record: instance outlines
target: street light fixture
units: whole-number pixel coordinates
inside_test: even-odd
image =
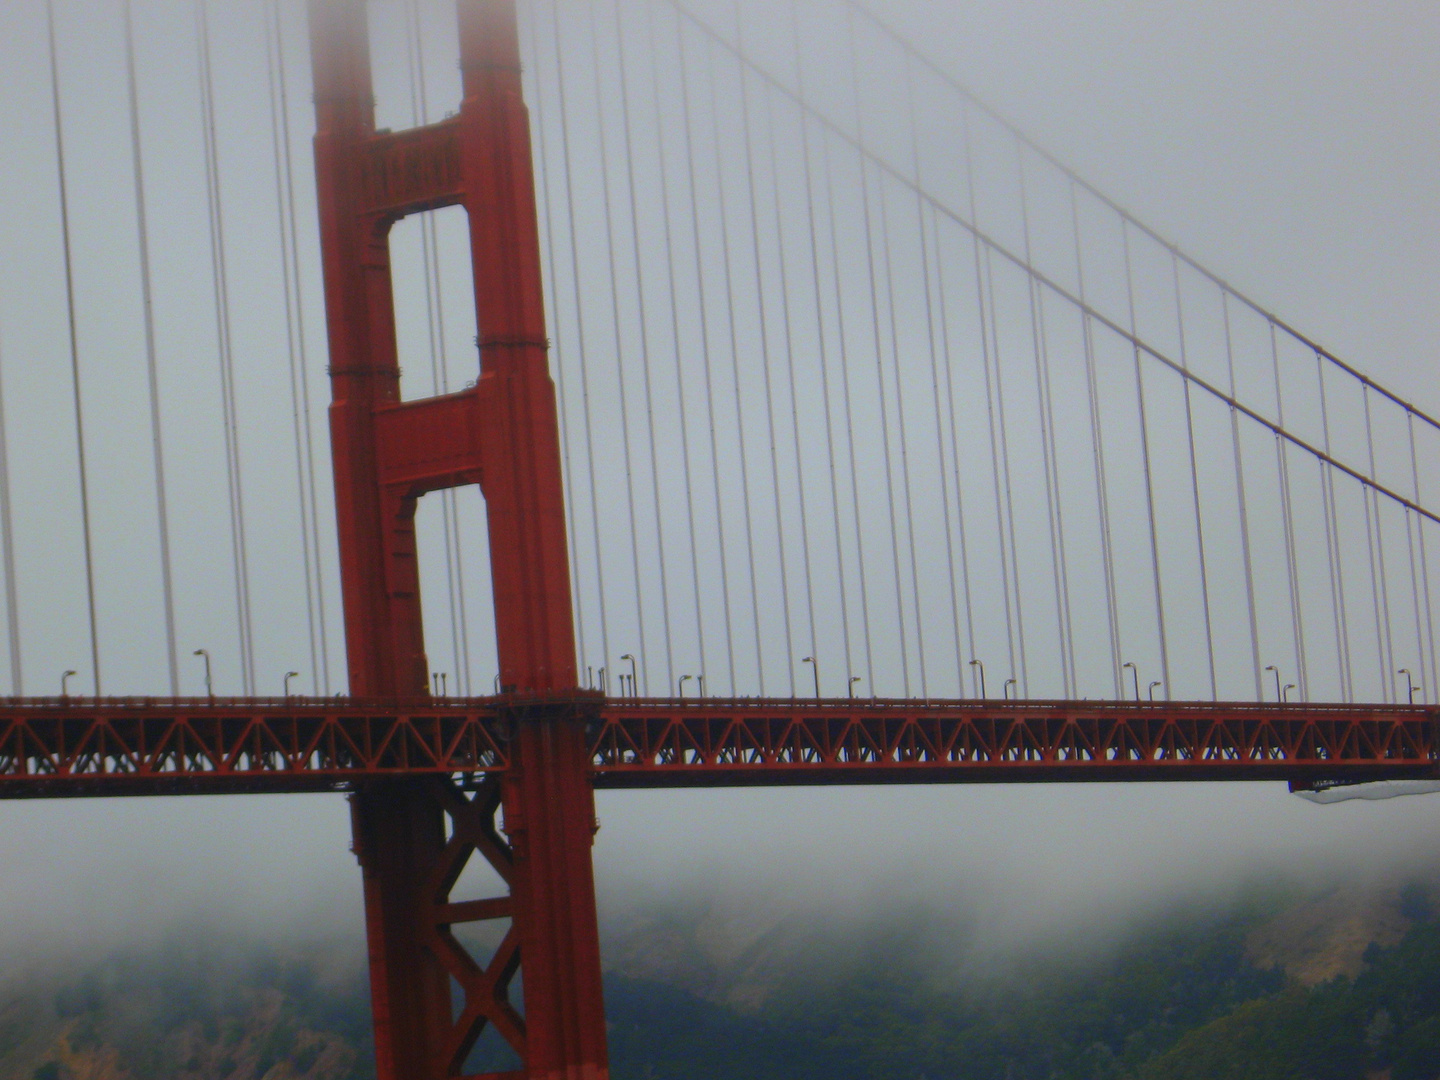
[[[678,681],[677,687],[678,697],[683,700],[684,696],[684,683],[694,677],[686,673],[686,675],[682,675]]]
[[[847,690],[849,697],[853,698],[854,694],[853,689],[855,684],[863,681],[862,677],[856,676],[852,676],[849,680]]]
[[[1288,701],[1288,692],[1293,689],[1296,689],[1296,684],[1285,684],[1282,691],[1282,701]]]
[[[1283,691],[1281,685],[1281,677],[1277,665],[1266,665],[1264,670],[1273,673],[1277,690],[1277,701],[1283,700]]]
[[[1414,704],[1414,695],[1415,691],[1423,688],[1414,683],[1412,674],[1408,668],[1402,668],[1397,671],[1398,674],[1403,674],[1407,676],[1408,699],[1410,704]]]
[[[1012,685],[1018,687],[1018,680],[1013,678],[1006,679],[1002,688],[1002,697],[1009,699],[1009,689]]]
[[[818,701],[821,695],[818,674],[818,664],[813,656],[802,657],[802,663],[807,663],[811,665],[814,678],[815,690],[815,697]]]
[[[969,665],[978,669],[980,689],[980,697],[983,701],[987,697],[985,683],[985,672],[983,663],[978,659],[970,659]]]
[[[68,678],[77,675],[76,671],[72,669],[67,669],[62,674],[61,697],[68,698],[68,688],[67,686]]]
[[[290,696],[289,686],[291,678],[299,676],[299,672],[294,670],[285,672],[284,679],[284,696],[288,699]]]
[[[1131,670],[1134,684],[1135,698],[1136,702],[1140,700],[1140,694],[1138,678],[1138,669],[1135,663],[1127,661],[1122,664],[1122,670],[1126,668]]]
[[[1154,701],[1154,690],[1155,688],[1163,685],[1162,681],[1157,680],[1149,683],[1148,690],[1149,701]]]
[[[632,654],[626,653],[619,658],[623,661],[628,661],[631,667],[630,680],[631,696],[638,697],[638,684],[636,674],[637,669],[635,656]]]
[[[209,699],[214,700],[212,677],[212,667],[211,658],[208,650],[200,647],[193,651],[193,655],[202,657],[204,662],[206,694]]]

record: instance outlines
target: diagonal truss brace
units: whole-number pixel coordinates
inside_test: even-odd
[[[495,820],[502,799],[499,779],[487,777],[469,798],[450,780],[435,780],[432,791],[450,820],[450,836],[431,869],[428,886],[429,909],[424,918],[430,949],[462,990],[463,1002],[453,1028],[441,1049],[441,1075],[456,1077],[488,1022],[523,1059],[526,1051],[525,1022],[509,999],[509,987],[520,966],[519,936],[512,920],[488,964],[481,966],[452,933],[454,925],[512,918],[515,909],[510,895],[454,902],[450,893],[472,856],[481,855],[509,887],[513,882],[514,857],[510,847],[500,835]]]

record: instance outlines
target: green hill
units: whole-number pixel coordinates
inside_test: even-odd
[[[1440,1075],[1440,921],[1432,914],[1429,887],[1417,881],[1404,888],[1256,888],[1224,904],[1193,903],[1136,923],[1118,940],[1079,948],[1074,941],[980,961],[973,930],[916,909],[846,922],[793,913],[760,923],[720,918],[702,905],[671,905],[633,914],[608,938],[606,989],[615,1080],[1187,1080],[1436,1080]],[[9,969],[0,992],[0,1080],[362,1080],[373,1075],[363,963],[350,945],[258,947],[191,929],[156,948],[117,953],[102,962]]]

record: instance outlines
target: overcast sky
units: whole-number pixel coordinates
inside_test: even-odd
[[[1118,202],[1225,278],[1377,380],[1435,412],[1440,406],[1434,380],[1440,312],[1440,92],[1433,59],[1440,50],[1440,7],[1430,3],[1181,3],[979,2],[881,5],[876,6],[941,64]],[[792,884],[809,899],[841,885],[864,895],[934,881],[934,895],[974,883],[1010,930],[1088,917],[1139,895],[1154,897],[1270,863],[1308,865],[1387,854],[1424,863],[1440,839],[1434,797],[1317,809],[1271,785],[854,789],[601,795],[597,856],[604,905],[614,911],[637,881],[655,888],[724,875],[761,893]],[[9,935],[66,936],[82,926],[105,937],[205,904],[359,937],[359,892],[343,798],[335,797],[6,804],[0,838],[0,902]],[[0,301],[8,341],[24,307],[13,282]]]

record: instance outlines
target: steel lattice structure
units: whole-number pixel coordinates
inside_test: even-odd
[[[1295,785],[1342,779],[1377,780],[1433,775],[1440,752],[1440,712],[1430,708],[1184,703],[963,702],[738,700],[628,701],[581,693],[567,698],[494,698],[471,701],[357,701],[317,704],[283,701],[29,701],[0,712],[0,797],[331,790],[398,776],[434,775],[474,783],[512,769],[511,742],[529,713],[564,709],[586,732],[592,785],[608,789],[801,784],[1162,780],[1286,780]]]

